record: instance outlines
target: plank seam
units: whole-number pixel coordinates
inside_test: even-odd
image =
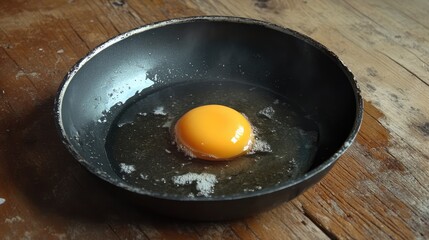
[[[375,50],[386,57],[398,65],[412,75],[422,82],[424,84],[429,87],[429,83],[428,83],[413,72],[405,66],[396,60],[385,53],[378,50]]]
[[[328,229],[321,223],[317,220],[317,217],[316,217],[312,214],[303,206],[302,205],[303,214],[316,226],[325,234],[329,237],[328,238],[332,239],[334,240],[339,239],[335,234]]]

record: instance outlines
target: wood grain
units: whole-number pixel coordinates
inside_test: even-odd
[[[429,17],[429,2],[424,0],[402,1],[398,0],[326,1],[286,0],[213,1],[109,0],[32,0],[28,1],[3,1],[0,7],[0,238],[5,239],[325,239],[329,238],[340,239],[429,239]],[[115,197],[79,165],[73,159],[60,142],[55,129],[52,113],[53,98],[63,77],[70,67],[91,49],[113,36],[144,24],[167,19],[194,15],[226,15],[248,17],[272,22],[306,34],[325,45],[337,54],[355,74],[365,100],[365,114],[360,133],[352,146],[322,181],[299,197],[272,210],[253,217],[236,221],[217,223],[200,223],[176,221],[142,213],[123,200]]]

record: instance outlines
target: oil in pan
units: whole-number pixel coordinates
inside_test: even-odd
[[[318,138],[318,127],[304,112],[285,97],[264,88],[240,82],[226,81],[216,82],[194,81],[169,86],[143,96],[139,96],[116,117],[115,123],[110,130],[106,146],[111,164],[116,172],[126,183],[149,191],[193,198],[229,195],[255,191],[275,186],[288,180],[292,180],[308,171],[317,150]],[[206,104],[218,104],[230,107],[244,114],[256,130],[256,149],[251,153],[229,161],[213,162],[188,157],[178,150],[172,135],[175,121],[190,109]]]

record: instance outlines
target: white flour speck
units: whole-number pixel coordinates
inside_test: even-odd
[[[190,193],[189,192],[188,197],[193,198],[196,196],[192,193]]]
[[[162,179],[155,179],[155,182],[159,182],[166,183],[166,179],[164,178],[160,178]]]
[[[202,174],[194,173],[188,173],[186,174],[172,177],[172,181],[177,185],[186,185],[191,184],[195,182],[196,184],[196,190],[198,191],[197,195],[202,196],[208,197],[214,190],[214,185],[218,182],[216,176],[212,174],[206,173],[200,173]]]
[[[106,123],[107,121],[107,119],[105,118],[101,118],[97,120],[99,123]]]
[[[265,141],[259,139],[255,139],[255,141],[253,145],[249,154],[253,154],[257,152],[272,152],[271,146]]]
[[[148,180],[149,177],[147,176],[149,175],[141,174],[140,175],[141,179],[146,180]]]
[[[119,165],[120,167],[120,171],[125,173],[129,174],[135,171],[135,166],[133,165],[128,165],[124,163],[120,163]]]
[[[270,119],[272,119],[273,115],[274,115],[275,111],[270,105],[269,107],[267,107],[263,109],[258,112],[259,114],[264,116]]]
[[[7,201],[3,198],[0,198],[0,205],[5,203]]]
[[[164,128],[170,128],[172,124],[173,120],[174,119],[169,119],[169,120],[165,122],[162,126]]]
[[[154,109],[154,115],[167,115],[163,106],[160,106]]]
[[[123,121],[125,122],[120,122],[116,125],[120,128],[128,124],[129,124],[133,125],[133,121]]]

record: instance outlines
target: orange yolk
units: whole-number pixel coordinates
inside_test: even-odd
[[[206,105],[192,109],[181,117],[177,122],[175,126],[175,135],[178,146],[187,153],[201,159],[217,161],[228,160],[246,153],[251,147],[253,140],[253,134],[251,125],[244,115],[231,108],[220,105]]]

